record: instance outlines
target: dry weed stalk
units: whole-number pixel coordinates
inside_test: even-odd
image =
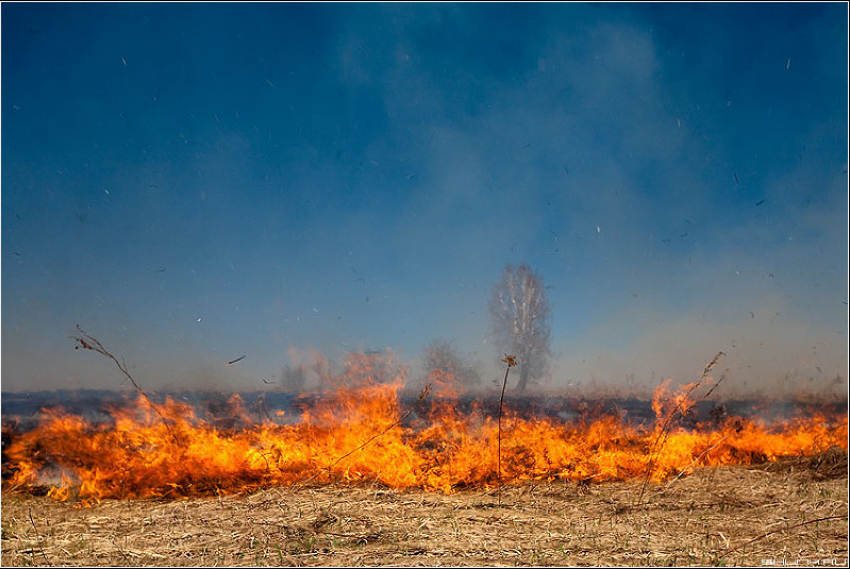
[[[503,403],[508,376],[510,368],[517,365],[516,358],[513,356],[505,353],[505,357],[502,361],[507,365],[499,402],[498,417],[498,434],[497,465],[498,487],[498,502],[501,507],[501,490],[502,486],[501,465],[501,448]]]
[[[640,504],[651,476],[655,461],[662,451],[666,443],[675,422],[685,416],[688,411],[694,407],[695,403],[688,404],[691,394],[700,387],[710,371],[725,353],[720,350],[703,370],[699,380],[693,383],[669,413],[665,419],[661,429],[650,450],[650,458],[637,500],[633,502],[630,509]],[[707,398],[713,392],[723,379],[722,377],[701,399]]]
[[[129,380],[136,390],[141,394],[163,421],[163,422],[171,434],[170,426],[165,416],[157,404],[153,402],[143,389],[142,389],[130,374],[123,360],[119,362],[117,358],[111,353],[95,338],[82,330],[78,323],[76,327],[80,335],[71,337],[77,342],[75,349],[81,348],[94,351],[111,359],[119,369]]]

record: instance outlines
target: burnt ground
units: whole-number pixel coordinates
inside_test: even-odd
[[[39,424],[39,410],[60,408],[66,413],[79,416],[93,423],[110,423],[112,419],[110,410],[133,405],[139,395],[133,391],[87,390],[82,389],[13,393],[2,393],[2,421],[7,432],[26,432]],[[325,396],[320,391],[299,396],[277,391],[239,392],[243,407],[237,411],[229,402],[234,392],[206,391],[186,391],[182,392],[152,392],[148,394],[154,402],[161,403],[166,397],[191,405],[197,417],[214,424],[232,420],[236,413],[244,421],[283,423],[296,421],[303,410],[313,406]],[[597,418],[608,415],[616,415],[633,424],[651,423],[655,418],[649,397],[571,396],[555,394],[511,395],[505,400],[504,407],[522,417],[546,417],[562,421]],[[806,397],[775,399],[763,397],[757,399],[697,400],[686,419],[704,421],[729,415],[747,418],[756,415],[768,421],[781,420],[799,416],[810,416],[815,413],[846,414],[848,403],[846,397]],[[466,395],[461,396],[453,405],[461,414],[497,416],[499,404],[498,396]],[[417,408],[417,393],[402,392],[398,403],[401,411],[414,410],[411,421],[420,415],[427,416],[435,399],[429,397]],[[283,418],[275,414],[276,410],[286,410]]]
[[[749,467],[711,467],[660,485],[639,481],[593,484],[559,481],[488,491],[466,491],[450,495],[372,487],[271,488],[248,495],[169,501],[158,499],[108,500],[89,508],[17,491],[2,491],[2,565],[7,566],[35,565],[64,566],[517,566],[567,565],[572,566],[706,566],[847,565],[848,548],[847,451],[832,450],[820,456]]]

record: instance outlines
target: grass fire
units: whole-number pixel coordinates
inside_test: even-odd
[[[502,485],[563,480],[593,483],[634,480],[662,483],[688,474],[700,466],[747,465],[822,453],[834,447],[847,451],[847,415],[825,411],[771,422],[757,416],[742,417],[714,411],[700,418],[695,395],[713,384],[710,376],[672,390],[667,381],[657,387],[651,402],[654,419],[634,421],[625,413],[584,414],[564,420],[505,406],[504,417],[494,417],[480,400],[459,406],[457,388],[450,375],[435,369],[428,378],[428,387],[406,408],[400,396],[405,375],[401,369],[389,383],[377,382],[375,367],[389,365],[373,356],[354,355],[342,373],[325,373],[326,388],[319,396],[301,401],[300,417],[275,422],[271,416],[288,418],[286,410],[275,410],[260,421],[250,415],[237,394],[227,402],[228,420],[202,418],[192,406],[167,397],[157,404],[143,393],[131,404],[110,409],[111,420],[98,424],[58,409],[46,409],[36,429],[15,436],[5,452],[5,488],[38,488],[53,480],[47,494],[61,501],[72,499],[88,504],[111,498],[214,496],[256,491],[260,488],[344,483],[375,484],[394,489],[419,489],[449,494],[465,489],[492,489]]]
[[[211,403],[191,405],[175,394],[147,396],[119,360],[89,336],[86,346],[112,358],[137,389],[137,396],[112,399],[99,419],[53,406],[43,408],[36,424],[23,428],[4,416],[3,487],[3,564],[38,565],[454,565],[713,565],[798,561],[844,564],[847,556],[847,413],[844,405],[795,404],[778,413],[755,403],[725,405],[710,397],[721,382],[710,375],[720,352],[695,382],[674,387],[669,380],[657,386],[650,400],[587,400],[510,396],[474,398],[464,394],[455,376],[433,369],[418,395],[406,390],[407,370],[389,353],[351,354],[341,371],[317,354],[314,366],[323,387],[276,410],[259,397],[251,403],[238,394]],[[505,384],[515,358],[506,354]]]

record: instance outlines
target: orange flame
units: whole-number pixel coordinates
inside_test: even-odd
[[[649,426],[633,425],[620,416],[562,421],[547,417],[528,419],[509,409],[502,419],[502,468],[497,463],[498,424],[480,402],[464,413],[457,403],[460,390],[449,373],[435,369],[427,378],[434,387],[429,409],[416,407],[404,415],[399,396],[407,371],[393,362],[391,355],[355,355],[350,359],[342,373],[333,373],[327,360],[316,360],[322,380],[329,389],[307,407],[296,422],[284,425],[251,419],[238,395],[227,401],[228,420],[203,420],[191,406],[168,399],[156,409],[142,396],[131,408],[113,410],[111,424],[95,424],[57,410],[46,411],[38,428],[17,437],[7,450],[7,487],[30,487],[61,474],[63,483],[48,490],[51,497],[65,501],[76,495],[85,505],[106,498],[197,496],[236,493],[274,485],[346,482],[377,482],[393,488],[418,488],[449,493],[465,488],[492,488],[498,484],[498,471],[509,483],[558,479],[608,481],[647,477],[658,482],[705,465],[748,464],[789,456],[810,455],[835,446],[847,449],[847,415],[832,417],[821,415],[768,424],[762,420],[728,417],[722,421],[682,424],[693,404],[694,383],[672,392],[667,381],[656,389],[652,404],[657,419]]]

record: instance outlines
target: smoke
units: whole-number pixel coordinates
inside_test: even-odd
[[[78,322],[137,366],[139,381],[157,387],[310,388],[305,358],[286,353],[293,346],[312,346],[331,360],[349,351],[390,348],[413,365],[434,338],[452,338],[481,365],[482,385],[497,377],[503,348],[487,333],[487,301],[505,263],[527,263],[543,277],[552,311],[553,389],[606,384],[644,389],[669,376],[688,382],[719,349],[726,353],[730,389],[792,391],[847,376],[847,193],[846,29],[836,31],[832,7],[768,6],[760,19],[732,5],[701,7],[466,5],[275,6],[273,18],[215,8],[210,19],[196,18],[187,37],[181,27],[192,6],[171,17],[161,8],[144,17],[142,6],[100,21],[74,20],[98,48],[79,61],[56,60],[45,46],[27,52],[28,65],[8,67],[9,101],[20,109],[6,114],[3,190],[3,388],[113,386],[116,376],[108,363],[74,353],[66,332]],[[83,71],[93,84],[110,63],[100,53],[113,55],[108,94],[69,80]],[[41,8],[19,29],[42,28],[41,41],[60,23]],[[129,53],[109,30],[128,29]],[[95,138],[78,124],[102,124]],[[61,84],[32,74],[43,68]],[[58,91],[64,100],[38,106]],[[139,15],[130,29],[114,24]],[[56,132],[37,141],[28,132]],[[16,11],[3,23],[5,40]]]

